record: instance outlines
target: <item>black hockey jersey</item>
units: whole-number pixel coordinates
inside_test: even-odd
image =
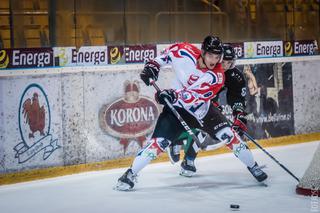
[[[219,96],[220,95],[222,91],[227,90],[226,92],[227,100],[227,104],[230,105],[233,111],[238,110],[245,111],[246,103],[245,99],[246,95],[246,89],[247,91],[246,84],[246,80],[244,74],[237,68],[235,67],[226,71],[225,72],[225,83],[221,90],[219,92],[217,96],[213,101],[213,103],[218,102]]]

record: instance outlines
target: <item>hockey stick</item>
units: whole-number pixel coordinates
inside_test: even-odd
[[[241,130],[244,135],[250,140],[259,148],[266,154],[282,168],[295,179],[299,182],[300,181],[299,178],[298,178],[288,169],[275,158],[262,147],[257,141],[246,132]]]
[[[167,99],[168,98],[164,98],[164,100],[166,104],[170,109],[172,112],[180,122],[181,124],[188,133],[192,138],[194,140],[198,147],[202,148],[202,144],[201,143],[197,137],[193,132],[186,122],[183,119],[177,111],[173,106]],[[150,84],[155,88],[157,92],[161,92],[160,88],[159,88],[155,82],[156,81],[150,80]]]
[[[186,122],[183,119],[170,102],[165,98],[164,99],[164,100],[166,104],[177,118],[185,129],[195,142],[199,148],[203,148],[201,143],[197,137],[193,132]],[[244,131],[242,131],[245,136],[249,139],[259,148],[266,154],[282,168],[289,174],[299,182],[300,182],[299,178],[298,178],[288,169],[275,158],[269,153],[252,137],[246,132]],[[157,92],[161,92],[160,88],[157,85],[154,81],[150,81],[150,84],[155,88]],[[229,124],[232,125],[232,123],[233,122],[229,121]]]

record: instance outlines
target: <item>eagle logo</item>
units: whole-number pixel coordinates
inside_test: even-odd
[[[24,101],[23,106],[23,113],[25,120],[26,118],[25,122],[29,125],[31,131],[29,134],[29,138],[34,138],[34,133],[38,131],[39,131],[41,136],[45,135],[44,131],[45,123],[45,109],[43,105],[40,108],[39,100],[39,96],[37,92],[34,92],[33,95],[32,99],[29,98]]]
[[[50,131],[51,125],[51,114],[50,110],[49,99],[43,88],[38,84],[34,83],[27,86],[22,95],[20,100],[19,111],[19,128],[21,139],[17,145],[13,148],[15,152],[15,158],[17,158],[19,163],[24,163],[36,156],[40,155],[40,157],[42,153],[42,159],[45,160],[50,157],[53,152],[61,147],[58,143],[58,139],[54,137]]]

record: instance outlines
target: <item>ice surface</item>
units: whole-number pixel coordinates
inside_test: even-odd
[[[320,199],[301,196],[294,193],[297,182],[264,154],[259,150],[254,150],[253,154],[260,165],[267,164],[266,171],[269,176],[268,187],[259,186],[245,167],[231,153],[201,158],[197,158],[196,165],[198,170],[196,176],[189,178],[179,176],[179,164],[162,163],[148,165],[140,174],[134,191],[126,192],[113,191],[113,187],[118,179],[126,169],[118,169],[85,173],[43,180],[4,186],[0,186],[0,213],[16,213],[20,212],[33,213],[101,213],[110,213],[119,212],[140,213],[144,212],[157,213],[167,213],[171,212],[178,213],[231,212],[230,204],[236,204],[240,205],[239,211],[248,213],[267,212],[304,212],[320,212]],[[307,143],[266,149],[283,164],[289,168],[296,176],[301,177],[307,168],[319,142]]]

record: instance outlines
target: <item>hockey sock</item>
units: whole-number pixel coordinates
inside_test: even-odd
[[[137,174],[139,172],[147,165],[153,160],[156,159],[159,154],[163,152],[168,145],[169,147],[170,142],[169,140],[162,138],[152,138],[148,143],[143,149],[139,151],[133,162],[131,167],[133,174]]]
[[[255,162],[252,154],[250,150],[247,146],[245,142],[241,141],[239,143],[235,144],[233,144],[232,149],[236,157],[242,161],[247,167],[252,168],[255,164]]]
[[[244,141],[234,132],[234,137],[231,142],[231,143],[227,145],[233,152],[238,159],[244,163],[247,167],[252,168],[255,164],[255,160],[254,162],[253,156],[250,150]]]
[[[199,149],[196,145],[197,150],[196,151],[193,145],[194,144],[196,143],[192,143],[190,144],[189,145],[185,150],[185,157],[183,158],[187,159],[191,159],[193,160],[195,159],[197,155],[197,151],[199,151]]]

